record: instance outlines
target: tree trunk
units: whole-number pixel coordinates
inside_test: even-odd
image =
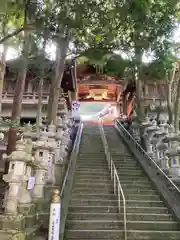
[[[43,89],[43,85],[44,79],[43,75],[40,79],[39,83],[38,94],[38,102],[37,111],[36,126],[37,132],[41,131],[40,130],[40,126],[42,114],[42,103]]]
[[[71,92],[71,97],[73,101],[77,101],[78,99],[78,94],[77,79],[77,75],[76,64],[76,60],[74,60],[74,66],[75,67],[71,68],[71,73],[73,81],[73,86],[74,92]]]
[[[47,114],[48,123],[55,123],[56,121],[57,110],[59,98],[59,93],[60,91],[62,78],[64,73],[65,61],[66,56],[69,43],[69,37],[65,38],[60,40],[57,47],[56,58],[56,63],[55,76],[52,81],[50,89],[50,92],[48,104],[48,116]]]
[[[0,63],[0,114],[2,111],[2,98],[3,90],[4,78],[6,66],[5,58],[6,60],[7,47],[5,46],[3,46],[3,50]]]
[[[23,95],[26,77],[27,72],[28,60],[29,47],[31,38],[30,39],[30,34],[27,32],[25,32],[23,50],[22,49],[21,62],[21,67],[19,71],[17,79],[14,93],[14,97],[12,107],[12,113],[11,117],[12,123],[16,123],[9,129],[8,136],[7,155],[11,154],[11,152],[15,150],[16,144],[16,139],[17,125],[19,125],[21,114],[22,109],[22,105]]]
[[[41,55],[42,59],[41,68],[40,78],[38,92],[38,103],[37,110],[36,127],[38,133],[40,130],[40,125],[42,114],[42,105],[43,89],[44,78],[45,70],[45,49],[47,41],[47,37],[46,28],[44,31],[44,38],[42,50]]]
[[[166,93],[167,99],[167,107],[169,120],[169,124],[172,124],[173,122],[173,117],[172,102],[173,102],[172,99],[173,101],[172,97],[173,85],[175,79],[176,65],[173,70],[172,74],[169,78],[169,74],[167,72],[166,79],[166,89],[167,95]]]
[[[140,123],[142,122],[144,115],[144,108],[143,104],[144,100],[143,95],[143,83],[139,77],[139,69],[138,67],[136,74],[137,74],[136,77],[136,97],[137,109],[138,119]]]
[[[142,62],[142,53],[141,49],[137,48],[135,50],[135,77],[136,91],[136,95],[137,113],[139,125],[142,123],[144,116],[144,105],[143,86],[143,82],[140,77],[141,66]],[[144,133],[142,128],[140,128],[140,141],[143,148],[145,149],[145,144],[143,136]]]
[[[176,99],[174,105],[174,123],[175,131],[178,132],[179,130],[179,123],[180,107],[180,76],[178,79],[177,92]]]

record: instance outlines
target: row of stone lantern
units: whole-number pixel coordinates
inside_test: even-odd
[[[136,114],[133,116],[133,120],[130,131],[134,138],[140,143],[140,132],[144,132],[143,137],[145,143],[145,147],[148,154],[159,166],[163,170],[167,173],[172,180],[176,181],[180,181],[180,138],[179,134],[175,132],[174,127],[168,123],[168,115],[166,111],[164,111],[160,114],[159,121],[158,125],[154,117],[153,121],[151,113],[151,119],[147,116],[143,122],[139,125]],[[143,131],[140,131],[140,127],[141,129]]]
[[[67,116],[63,119],[58,117],[56,126],[52,124],[45,126],[41,125],[41,129],[43,129],[40,133],[32,132],[32,126],[28,124],[22,138],[16,142],[16,150],[8,156],[6,155],[3,156],[6,161],[9,161],[9,172],[3,176],[4,181],[8,183],[9,187],[4,203],[5,213],[1,218],[2,227],[6,230],[18,230],[22,231],[26,228],[34,228],[35,233],[37,229],[37,225],[43,221],[48,224],[49,207],[51,195],[53,188],[61,188],[64,175],[65,175],[65,166],[67,163],[67,156],[68,154],[66,150],[70,140],[70,133],[69,129],[71,125],[68,121]]]

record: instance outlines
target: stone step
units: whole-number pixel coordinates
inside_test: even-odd
[[[150,183],[146,184],[140,183],[131,183],[133,184],[129,183],[121,183],[122,189],[134,188],[141,189],[145,189],[143,190],[148,189],[152,189],[153,188],[151,184]]]
[[[117,220],[107,220],[103,219],[105,220],[68,220],[66,223],[66,229],[70,229],[72,230],[79,229],[77,230],[82,229],[97,230],[107,229],[111,230],[112,229],[118,229],[122,228],[122,223],[124,222]]]
[[[77,163],[77,167],[86,168],[94,168],[96,167],[101,168],[103,169],[108,167],[108,163],[106,159],[105,159],[98,161],[98,159],[96,164],[95,164],[90,161],[87,161],[85,158],[82,162],[82,160],[78,160]]]
[[[82,161],[87,160],[88,163],[91,163],[91,160],[93,164],[94,163],[103,162],[106,158],[105,154],[102,154],[102,152],[99,156],[96,152],[96,154],[92,155],[94,154],[90,154],[84,155],[86,154],[80,155],[78,157],[78,161]]]
[[[91,205],[92,206],[86,205],[88,206],[77,204],[79,205],[69,205],[68,212],[71,213],[75,212],[94,213],[117,213],[118,211],[118,210],[117,206],[101,206],[93,205],[95,206]]]
[[[104,200],[102,199],[107,200],[105,199],[112,200],[116,200],[117,197],[113,194],[105,194],[99,193],[95,194],[91,193],[93,194],[88,193],[84,194],[85,193],[81,194],[77,193],[76,195],[76,193],[72,193],[71,198],[74,199],[84,199],[85,197],[90,200],[91,199],[95,199]]]
[[[76,176],[74,180],[74,181],[76,184],[80,184],[86,182],[88,184],[92,183],[93,184],[100,183],[104,184],[108,184],[111,183],[112,185],[112,182],[109,176],[108,180],[107,178],[98,179],[96,178],[97,179],[85,177],[82,178],[81,176]]]
[[[68,220],[66,224],[66,228],[69,229],[73,230],[74,229],[82,229],[80,230],[87,229],[94,230],[99,229],[97,230],[108,229],[123,229],[124,223],[124,221],[116,220],[109,220],[103,219],[105,220]],[[127,229],[140,230],[144,230],[163,231],[167,231],[178,230],[179,226],[179,225],[177,222],[171,221],[170,222],[166,221],[161,222],[159,221],[127,221]]]
[[[123,220],[124,216],[124,214],[110,213],[83,213],[75,212],[73,213],[68,213],[68,219],[71,220],[76,220],[74,219],[83,220],[104,220],[102,219],[111,220]],[[171,215],[169,214],[163,214],[139,213],[127,213],[126,215],[127,221],[163,221],[161,222],[168,221],[173,221],[173,219]]]
[[[150,189],[137,189],[129,187],[128,189],[123,189],[123,191],[126,196],[130,194],[141,194],[145,195],[148,194],[146,195],[151,194],[157,194],[156,190]]]
[[[136,170],[137,172],[137,170],[142,171],[139,167],[131,165],[132,166],[123,164],[116,164],[115,162],[115,165],[116,169],[126,171],[130,170],[128,171],[131,171]]]
[[[95,199],[87,199],[83,198],[85,199],[71,199],[70,201],[71,205],[91,206],[118,206],[118,202],[117,200],[113,200]],[[164,206],[164,203],[161,201],[144,200],[126,200],[126,206],[139,207],[160,207]]]
[[[75,229],[77,230],[68,230],[65,235],[65,239],[70,240],[70,239],[89,240],[96,240],[107,239],[111,240],[112,239],[117,240],[124,239],[124,231],[122,230],[89,230],[83,229],[85,230],[81,230]],[[127,233],[128,240],[179,240],[180,238],[180,231],[148,231],[128,230]]]
[[[118,211],[118,210],[117,206],[87,206],[82,206],[78,204],[79,205],[69,205],[68,212],[69,210],[69,213],[75,212],[98,213],[117,213]],[[129,213],[139,213],[162,214],[168,214],[168,209],[165,207],[154,207],[146,206],[148,207],[140,206],[127,206],[126,208],[126,212]]]
[[[75,212],[71,213],[68,213],[67,219],[70,220],[102,220],[104,219],[109,220],[119,220],[119,214],[115,213],[106,213],[108,212],[104,213],[84,213]]]
[[[103,176],[110,177],[110,173],[106,171],[107,172],[97,172],[99,171],[95,172],[96,171],[92,172],[94,171],[88,172],[90,171],[83,171],[77,170],[75,173],[75,175],[85,175],[89,177],[99,176]]]
[[[114,164],[115,162],[116,167],[125,167],[129,168],[127,167],[131,168],[142,169],[137,162],[129,160],[121,160],[117,159],[116,161],[113,157]]]
[[[119,168],[123,169],[124,168],[132,170],[137,169],[138,170],[142,170],[142,168],[138,165],[135,163],[130,162],[126,162],[116,161],[114,159],[114,163],[116,167],[116,168],[121,169]]]
[[[139,207],[139,206],[142,207],[164,207],[164,205],[163,201],[159,201],[145,200],[126,200],[126,206]]]
[[[70,205],[74,205],[87,206],[116,206],[117,208],[117,200],[99,199],[86,199],[72,198],[70,201]],[[87,197],[86,195],[83,197]]]
[[[106,181],[110,182],[111,180],[110,172],[109,171],[109,176],[108,178],[106,177],[97,176],[97,177],[93,175],[94,176],[84,175],[82,177],[82,174],[78,175],[75,175],[75,182],[76,180],[77,178],[77,181],[82,181],[82,182],[86,181],[94,183],[94,182],[97,183],[102,179],[102,181]],[[120,182],[121,183],[125,183],[129,184],[136,183],[141,183],[148,184],[152,182],[147,178],[137,178],[139,177],[135,178],[131,177],[132,178],[128,177],[127,178],[125,177],[119,176]]]
[[[94,157],[92,158],[78,158],[77,164],[82,166],[83,167],[85,165],[89,166],[88,165],[94,166],[98,165],[97,166],[99,165],[102,166],[103,164],[107,166],[107,161],[105,157],[104,157],[101,159]]]
[[[142,185],[151,183],[151,181],[147,178],[143,179],[143,180],[138,178],[134,179],[131,179],[127,178],[129,179],[123,178],[121,178],[120,181],[121,184],[142,184]]]
[[[171,215],[169,214],[161,214],[153,213],[155,214],[151,213],[127,213],[126,216],[127,220],[130,221],[153,221],[151,222],[156,221],[162,221],[162,222],[166,221],[170,222],[168,221],[174,221]],[[123,214],[119,214],[119,218],[123,220],[124,216]]]
[[[127,176],[135,177],[133,176],[138,177],[144,177],[145,179],[146,176],[144,172],[140,170],[141,171],[132,171],[126,170],[128,171],[123,171],[123,169],[119,170],[117,170],[118,174],[119,175],[124,178]]]
[[[126,175],[126,176],[119,174],[119,179],[121,180],[125,179],[133,181],[131,180],[135,179],[133,180],[138,180],[145,181],[143,180],[148,179],[150,181],[147,176],[136,176]]]
[[[101,171],[109,173],[109,170],[108,165],[104,166],[105,167],[99,166],[100,167],[96,166],[98,167],[93,166],[95,167],[83,166],[78,166],[77,164],[76,171],[89,171],[89,172],[93,171],[94,173],[94,171],[99,172],[103,172]]]
[[[93,175],[79,174],[75,173],[75,176],[74,181],[77,179],[84,181],[88,180],[101,181],[99,180],[106,181],[104,180],[108,181],[111,181],[110,174],[110,173],[102,175]]]
[[[95,181],[99,181],[99,179],[109,179],[109,181],[111,177],[110,174],[110,170],[109,172],[107,171],[100,175],[92,173],[92,174],[87,173],[87,170],[86,173],[81,172],[79,173],[80,172],[76,173],[75,171],[75,178],[82,179],[82,181],[85,179],[93,180]],[[132,182],[133,180],[135,181],[151,183],[151,182],[147,177],[141,176],[133,176],[125,175],[127,176],[121,175],[119,174],[120,183],[122,181],[127,181]]]
[[[88,162],[86,159],[82,160],[78,159],[77,164],[77,166],[79,166],[83,167],[84,166],[92,168],[90,167],[97,167],[95,166],[100,167],[101,166],[102,167],[106,167],[107,165],[107,160],[105,160],[105,159],[94,162],[90,161]]]
[[[167,214],[169,213],[167,208],[163,206],[159,207],[145,206],[127,206],[126,208],[126,212],[129,213],[141,213],[145,214],[143,213],[150,214]]]
[[[73,186],[76,188],[89,188],[91,189],[98,188],[102,189],[100,188],[106,188],[110,189],[108,188],[113,188],[113,186],[111,182],[109,180],[109,182],[105,184],[104,182],[100,182],[100,181],[96,183],[97,182],[91,183],[93,182],[88,183],[90,182],[86,182],[80,181],[80,184],[79,182],[75,182]]]
[[[87,151],[89,148],[89,146],[87,150],[83,148],[83,152],[80,148],[79,158],[83,157],[89,159],[93,158],[91,159],[95,158],[94,157],[99,159],[103,159],[105,157],[104,148],[103,150],[99,150],[99,147],[97,151],[96,152],[93,146],[93,152],[89,151]]]
[[[89,188],[76,188],[78,187],[72,189],[72,193],[81,193],[79,194],[84,193],[82,194],[89,193],[97,193],[101,192],[101,194],[107,193],[111,193],[109,194],[113,193],[113,188],[93,188],[95,189]]]
[[[85,170],[81,169],[77,169],[76,172],[77,173],[82,173],[92,175],[90,174],[94,175],[92,174],[96,175],[97,174],[103,175],[105,172],[106,174],[108,173],[103,171],[101,170],[102,171],[97,171],[94,169],[89,169]],[[126,171],[120,170],[122,171],[118,173],[122,176],[130,175],[133,176],[133,175],[138,176],[145,176],[144,172],[140,171],[142,170],[138,171]]]
[[[118,159],[123,161],[124,160],[128,160],[136,162],[135,161],[134,159],[133,161],[133,156],[132,155],[128,155],[125,153],[119,152],[118,154],[118,150],[114,151],[113,152],[110,146],[109,147],[110,151],[113,158],[114,159]],[[126,151],[128,151],[127,149]]]
[[[159,201],[161,200],[160,196],[156,194],[154,195],[146,194],[148,195],[138,194],[127,194],[127,195],[125,194],[126,201],[127,200],[141,200],[145,201],[143,200],[148,201],[146,200],[152,201],[150,200],[155,201]]]

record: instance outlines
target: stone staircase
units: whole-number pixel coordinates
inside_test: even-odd
[[[126,201],[127,223],[127,230],[128,240],[175,240],[180,239],[180,228],[179,224],[175,221],[162,200],[160,196],[156,191],[150,180],[143,171],[138,163],[129,152],[127,148],[121,140],[116,130],[113,126],[104,126],[104,129],[110,151],[119,175],[119,178],[125,195]],[[120,220],[122,217],[120,214]]]
[[[113,185],[110,179],[110,175],[100,135],[99,127],[95,126],[86,126],[84,128],[80,148],[79,159],[77,160],[77,164],[75,172],[74,183],[71,198],[69,205],[65,233],[65,240],[69,240],[76,239],[80,240],[89,239],[97,239],[101,240],[106,239],[111,239],[118,240],[123,239],[124,232],[123,229],[123,218],[118,216],[117,207],[117,201],[116,197],[113,193]]]

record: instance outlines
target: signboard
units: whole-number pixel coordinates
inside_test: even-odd
[[[32,190],[34,188],[35,182],[35,177],[31,176],[28,181],[27,190]]]
[[[60,218],[61,204],[59,203],[51,203],[50,212],[49,229],[49,231],[48,240],[59,240],[60,226]]]
[[[78,101],[72,101],[72,117],[79,117],[80,115],[79,108],[80,110],[80,102]]]
[[[53,159],[54,155],[51,153],[49,153],[48,166],[47,176],[47,180],[48,182],[52,182],[53,175],[52,170],[53,172]]]

